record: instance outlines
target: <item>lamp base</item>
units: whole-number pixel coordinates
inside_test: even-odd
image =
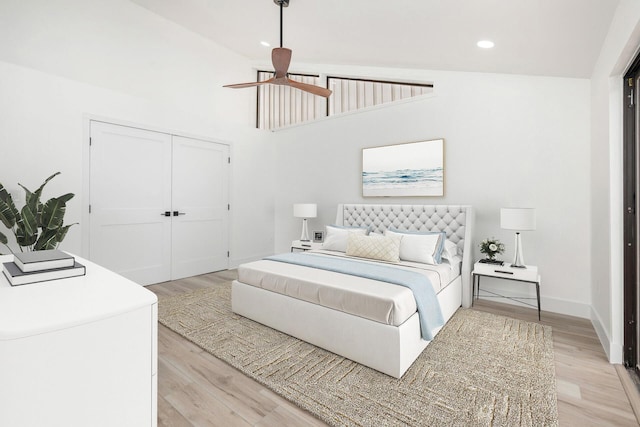
[[[303,219],[303,223],[300,241],[303,242],[309,242],[310,240],[308,233],[307,221],[307,217]]]
[[[515,242],[516,252],[514,257],[514,261],[512,262],[511,267],[515,268],[519,268],[526,269],[526,267],[523,256],[520,232],[516,232],[515,238]]]

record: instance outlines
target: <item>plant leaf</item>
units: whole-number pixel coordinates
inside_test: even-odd
[[[10,195],[1,183],[0,184],[0,200],[6,201],[7,199],[11,197]]]
[[[13,208],[10,204],[0,199],[0,220],[4,225],[7,229],[12,229],[16,222],[16,214],[17,210],[14,205]]]
[[[25,222],[20,218],[16,223],[16,228],[15,233],[16,241],[20,246],[24,247],[33,245],[36,241],[38,237],[38,233],[29,233],[26,229]]]
[[[37,236],[38,232],[38,227],[35,213],[31,209],[29,205],[25,205],[21,211],[21,216],[22,228],[26,236],[33,235]]]
[[[25,192],[25,200],[26,204],[30,204],[33,203],[34,197],[34,193],[33,193],[28,189],[24,186],[22,184],[18,183],[18,184]]]
[[[55,241],[56,239],[56,247],[65,238],[68,231],[71,226],[78,224],[79,223],[72,223],[74,224],[67,225],[59,228],[57,231]]]
[[[35,192],[32,192],[27,188],[23,185],[19,183],[18,185],[23,188],[25,192],[25,196],[26,204],[30,206],[31,209],[35,214],[39,224],[40,224],[40,217],[43,206],[40,200],[42,192],[46,184],[56,176],[60,174],[60,172],[57,172],[47,178]]]
[[[55,198],[49,199],[45,204],[42,210],[40,221],[40,226],[44,229],[55,230],[62,226],[65,212],[66,210],[66,202],[75,196],[69,192],[68,194]]]
[[[35,243],[34,250],[39,251],[37,250],[42,250],[55,249],[58,243],[56,238],[58,230],[56,229],[44,229],[39,237]]]
[[[15,224],[19,213],[15,205],[11,196],[0,183],[0,221],[10,230]]]

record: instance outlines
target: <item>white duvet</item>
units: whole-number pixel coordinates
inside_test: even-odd
[[[412,291],[405,287],[384,282],[313,268],[269,260],[261,260],[241,265],[238,269],[238,280],[243,283],[344,312],[389,325],[398,326],[405,322],[417,309]],[[459,264],[453,267],[449,264],[432,265],[410,262],[401,262],[397,264],[383,263],[420,273],[428,277],[437,294],[460,274]],[[319,250],[313,253],[328,256],[347,256],[340,252]],[[359,259],[365,262],[378,263],[378,261]]]

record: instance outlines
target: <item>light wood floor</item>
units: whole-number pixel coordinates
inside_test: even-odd
[[[159,329],[158,426],[322,426],[326,424],[282,398],[160,324]],[[609,364],[591,323],[587,320],[542,311],[542,323],[551,326],[553,330],[559,416],[560,426],[637,426],[637,422],[614,365]],[[205,287],[210,287],[235,278],[236,271],[230,270],[147,287],[158,295],[173,295]],[[473,309],[537,322],[537,310],[485,300],[477,300]]]

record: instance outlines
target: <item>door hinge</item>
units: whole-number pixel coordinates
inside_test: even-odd
[[[92,146],[92,139],[90,136],[89,141],[89,145]]]
[[[628,87],[633,87],[634,85],[634,78],[632,77],[630,78],[628,78]]]
[[[92,210],[90,203],[89,205],[89,209],[88,210],[89,214],[91,214]]]
[[[230,157],[228,157],[228,164],[232,163],[231,162]]]
[[[229,259],[230,255],[230,253],[228,250],[227,252],[227,256]]]
[[[228,204],[228,211],[230,211],[230,204]]]

